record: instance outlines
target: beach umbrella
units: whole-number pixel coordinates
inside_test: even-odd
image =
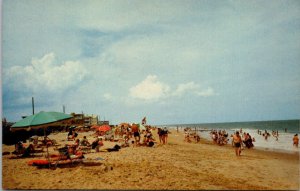
[[[104,132],[111,130],[110,126],[108,125],[102,125],[96,130]]]
[[[51,125],[57,125],[61,124],[67,120],[71,119],[72,117],[71,115],[63,113],[57,112],[46,112],[42,111],[38,113],[27,117],[17,122],[13,125],[12,125],[10,130],[13,131],[24,130],[37,129],[44,128],[44,129]]]
[[[45,137],[46,137],[46,128],[51,125],[59,125],[68,120],[72,119],[74,117],[73,116],[68,114],[57,112],[46,112],[42,111],[38,113],[27,117],[15,123],[10,129],[10,130],[14,132],[15,131],[22,130],[39,129],[43,128]],[[48,160],[50,160],[49,157],[48,144],[46,144],[47,150],[47,156]]]

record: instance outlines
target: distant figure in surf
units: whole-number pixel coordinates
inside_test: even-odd
[[[293,146],[297,147],[298,148],[299,141],[298,134],[295,134],[293,138]]]

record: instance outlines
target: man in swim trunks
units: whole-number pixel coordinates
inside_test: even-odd
[[[240,156],[241,152],[241,148],[242,140],[241,135],[240,137],[238,130],[234,136],[233,134],[233,141],[235,149],[236,155],[236,156]]]

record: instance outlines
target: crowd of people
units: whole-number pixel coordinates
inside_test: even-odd
[[[156,141],[153,135],[153,131],[157,129],[157,133],[159,140],[159,144],[168,144],[168,135],[170,132],[166,127],[162,128],[158,128],[145,125],[145,126],[137,124],[121,124],[114,127],[108,131],[102,132],[97,131],[94,135],[94,139],[91,143],[85,135],[80,139],[75,129],[71,129],[67,135],[67,141],[74,141],[74,143],[66,144],[65,147],[70,155],[81,156],[88,150],[94,150],[99,153],[104,145],[103,141],[114,141],[119,148],[110,148],[109,151],[118,151],[120,148],[132,146],[134,147],[141,146],[153,147],[158,141]],[[242,149],[247,148],[249,149],[254,147],[255,138],[241,129],[240,130],[229,136],[225,130],[211,130],[210,135],[213,142],[218,145],[227,145],[231,137],[232,140],[232,145],[235,149],[236,156],[240,156]],[[33,144],[31,144],[26,148],[19,143],[16,146],[15,152],[23,154],[26,156],[40,145],[50,146],[55,144],[55,140],[51,140],[46,135],[43,140],[33,140]],[[200,136],[197,130],[192,130],[192,128],[186,127],[184,130],[184,141],[189,143],[193,142],[198,143],[200,142]],[[258,134],[265,137],[274,136],[278,141],[278,131],[272,131],[271,135],[268,131],[263,132],[258,129]],[[293,145],[298,148],[299,141],[298,134],[295,134],[293,138]]]
[[[270,136],[271,138],[271,135],[275,138],[276,141],[278,141],[279,135],[278,129],[277,131],[274,130],[273,129],[271,134],[266,130],[263,132],[261,130],[257,130],[258,135],[259,135],[263,136],[266,141],[267,141]]]
[[[261,130],[258,130],[258,134],[263,136],[266,141],[267,141],[270,136],[271,138],[271,135],[275,138],[276,142],[277,140],[278,142],[279,134],[278,130],[274,131],[276,130],[272,130],[272,133],[270,134],[266,129],[263,134]],[[293,146],[298,147],[299,143],[299,139],[298,134],[295,134],[293,137]],[[285,129],[285,132],[287,132],[287,129]]]
[[[193,142],[198,143],[200,142],[200,137],[199,133],[195,130],[190,129],[192,128],[186,127],[188,128],[184,128],[184,132],[185,136],[184,141],[188,142],[189,143]]]
[[[225,130],[221,130],[217,131],[218,130],[212,130],[210,134],[213,141],[215,143],[219,145],[225,145],[227,144],[229,139],[228,138],[228,134]]]
[[[93,137],[82,136],[78,135],[81,134],[75,126],[68,128],[67,141],[70,142],[64,145],[65,146],[59,148],[57,144],[54,149],[65,155],[69,158],[72,156],[78,158],[83,157],[83,154],[90,152],[93,150],[96,152],[104,151],[104,150],[109,152],[113,151],[117,151],[123,147],[130,147],[128,146],[137,147],[141,146],[152,147],[159,142],[154,138],[153,131],[156,130],[158,135],[160,144],[167,144],[169,131],[165,128],[159,128],[153,127],[146,125],[144,120],[144,125],[136,124],[128,124],[124,123],[119,125],[114,126],[110,126],[110,129],[106,131],[100,131],[94,128],[94,133],[90,135]],[[46,136],[40,141],[38,136],[35,136],[28,141],[33,143],[27,147],[19,141],[15,146],[15,150],[12,154],[18,154],[19,156],[26,157],[33,153],[35,149],[39,147],[43,148],[48,147],[55,145],[56,141],[51,139]],[[115,146],[111,148],[104,148],[104,141],[110,141],[115,142]],[[94,138],[93,142],[90,138]]]
[[[154,146],[155,140],[152,133],[153,129],[151,126],[147,126],[146,129],[140,130],[139,125],[137,124],[132,124],[131,126],[119,125],[121,126],[116,126],[109,131],[103,132],[96,131],[94,134],[95,141],[90,142],[85,135],[81,140],[77,138],[73,144],[66,145],[71,151],[71,153],[78,154],[77,152],[81,152],[90,149],[94,149],[98,153],[104,145],[103,141],[111,141],[116,142],[116,145],[118,145],[118,148],[114,147],[115,148],[108,149],[108,151],[117,151],[122,147],[126,147],[130,146],[130,139],[132,146],[146,146],[150,147]],[[70,130],[68,136],[68,140],[73,139],[79,135],[74,133],[74,130]]]
[[[152,147],[156,141],[153,135],[153,131],[157,128],[152,127],[148,125],[141,125],[133,123],[132,125],[126,124],[126,123],[115,127],[112,131],[113,133],[114,140],[119,140],[123,141],[122,146],[129,146],[131,140],[131,142],[132,146],[147,146]]]
[[[242,131],[242,129],[239,130],[241,131],[236,131],[235,133],[230,136],[232,140],[232,145],[235,149],[235,152],[237,156],[240,156],[241,152],[242,149],[246,148],[250,149],[250,148],[254,147],[253,142],[255,142],[254,136],[253,139],[250,134]],[[213,141],[213,143],[220,145],[226,145],[230,139],[228,133],[224,130],[211,130],[210,134],[211,138]]]

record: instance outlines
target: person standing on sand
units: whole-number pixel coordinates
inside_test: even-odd
[[[169,134],[167,127],[164,127],[163,132],[163,144],[167,144],[168,136],[168,132]]]
[[[234,136],[233,134],[233,141],[235,149],[236,155],[236,156],[240,156],[241,152],[241,148],[242,140],[241,135],[240,137],[238,130]]]
[[[159,134],[159,140],[161,145],[163,143],[164,145],[164,132],[162,128],[158,128],[157,131],[158,136]]]
[[[299,141],[298,134],[295,134],[293,138],[293,145],[297,147],[298,147]]]
[[[138,145],[140,141],[140,137],[139,126],[136,124],[132,124],[131,129],[133,133],[135,141],[135,144]]]

